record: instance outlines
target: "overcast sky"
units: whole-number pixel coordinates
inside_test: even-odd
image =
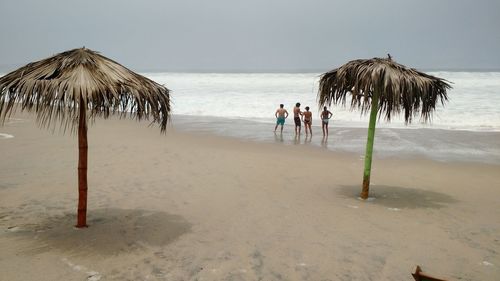
[[[326,71],[353,59],[384,56],[389,52],[398,62],[421,69],[500,69],[500,0],[379,0],[375,1],[293,0],[144,0],[140,1],[106,0],[57,1],[53,0],[1,0],[0,5],[0,71],[5,72],[35,60],[39,60],[63,51],[84,46],[97,51],[136,71]]]

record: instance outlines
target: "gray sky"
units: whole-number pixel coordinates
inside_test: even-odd
[[[6,72],[35,60],[39,60],[63,51],[84,46],[100,52],[134,70],[143,71],[326,71],[353,59],[384,56],[389,52],[398,62],[421,69],[500,69],[500,0],[376,0],[357,0],[345,1],[323,0],[185,0],[172,1],[148,0],[137,1],[103,0],[68,1],[46,0],[1,0],[0,5],[0,72]]]

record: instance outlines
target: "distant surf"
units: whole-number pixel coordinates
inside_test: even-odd
[[[233,119],[241,119],[265,123],[274,123],[274,113],[279,104],[283,103],[288,110],[292,109],[296,102],[300,102],[303,108],[309,105],[316,118],[319,113],[316,99],[320,73],[145,73],[148,77],[172,89],[173,113],[183,115],[221,117]],[[500,131],[500,72],[458,72],[440,71],[428,73],[449,80],[454,88],[449,91],[449,101],[444,107],[438,104],[431,124],[423,124],[417,117],[412,124],[405,126],[403,117],[395,116],[389,124],[380,118],[378,127],[415,129],[422,128],[452,130],[485,131]],[[334,114],[333,121],[337,126],[350,128],[367,127],[368,116],[361,116],[359,111],[336,106],[331,109]]]

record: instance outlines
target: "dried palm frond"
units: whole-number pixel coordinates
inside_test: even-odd
[[[58,119],[65,128],[69,125],[73,129],[78,126],[80,112],[79,107],[84,106],[87,112],[85,117],[93,119],[98,115],[107,118],[111,114],[119,112],[120,116],[126,116],[128,111],[130,117],[140,120],[152,118],[152,123],[159,123],[161,131],[165,132],[171,110],[169,90],[165,87],[128,69],[114,61],[86,48],[81,48],[64,52],[49,58],[28,64],[0,78],[0,124],[18,107],[23,110],[36,112],[39,125],[49,126],[52,120]]]
[[[390,121],[392,114],[399,114],[404,111],[405,123],[411,123],[413,117],[420,114],[424,122],[430,121],[437,102],[440,101],[443,105],[448,99],[446,90],[452,88],[446,80],[432,76],[404,66],[395,62],[389,58],[375,58],[371,59],[361,59],[351,61],[338,68],[326,73],[321,76],[318,97],[319,106],[338,104],[345,106],[347,94],[351,94],[351,109],[360,108],[363,115],[371,109],[371,98],[376,92],[379,96],[378,105],[378,111],[385,114],[385,120]]]

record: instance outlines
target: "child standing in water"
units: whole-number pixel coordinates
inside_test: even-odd
[[[322,124],[323,136],[328,136],[328,126],[329,120],[333,115],[329,110],[328,112],[326,105],[320,116],[322,121]]]
[[[307,106],[305,107],[306,111],[304,113],[303,111],[302,120],[304,123],[304,124],[306,135],[308,134],[308,128],[311,135],[312,137],[312,131],[311,127],[312,121],[312,112],[309,111],[310,108]]]

